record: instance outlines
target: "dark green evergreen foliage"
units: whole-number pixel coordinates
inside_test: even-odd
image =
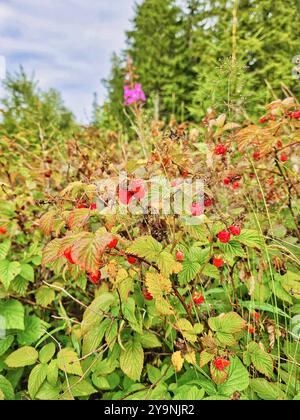
[[[133,30],[127,33],[128,39],[128,53],[131,57],[139,75],[144,89],[152,102],[159,102],[159,107],[162,115],[169,111],[177,113],[185,99],[185,93],[188,83],[187,63],[185,61],[186,42],[183,24],[183,17],[180,8],[176,5],[174,0],[145,0],[142,4],[136,7],[135,17],[133,23]]]
[[[286,87],[297,96],[300,92],[300,81],[292,77],[293,57],[300,54],[300,26],[297,18],[300,12],[299,0],[187,0],[179,2],[172,0],[145,0],[136,7],[132,30],[127,33],[127,48],[123,53],[124,60],[114,56],[111,76],[107,83],[108,91],[108,101],[106,105],[112,117],[126,125],[126,118],[123,107],[123,81],[127,55],[131,56],[144,89],[149,99],[146,107],[159,111],[160,119],[173,113],[178,120],[185,119],[200,120],[205,114],[208,107],[215,107],[218,112],[228,112],[236,116],[237,111],[242,112],[246,111],[250,116],[267,102],[278,97],[282,97]],[[234,9],[238,19],[234,25]],[[233,37],[234,27],[237,31]]]
[[[196,117],[201,107],[204,113],[206,107],[218,104],[219,111],[232,110],[234,103],[240,107],[242,103],[250,113],[273,98],[282,94],[282,86],[287,85],[295,95],[299,94],[300,81],[292,78],[292,58],[300,52],[300,28],[297,22],[297,0],[274,0],[247,0],[233,1],[220,0],[218,1],[210,1],[210,10],[207,11],[206,18],[211,23],[206,30],[206,38],[210,42],[203,51],[198,68],[198,78],[194,101],[193,113]],[[236,55],[237,59],[236,65],[232,67],[233,44],[232,39],[233,11],[235,5],[237,9]],[[236,82],[235,89],[233,89],[231,78],[236,76]],[[203,42],[198,38],[203,49]]]

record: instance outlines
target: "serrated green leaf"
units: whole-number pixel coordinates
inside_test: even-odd
[[[273,361],[271,356],[261,349],[259,345],[255,342],[251,342],[248,346],[248,351],[252,362],[257,371],[269,377],[271,377],[273,372]]]
[[[12,300],[2,301],[0,299],[0,315],[5,321],[5,327],[7,330],[12,329],[20,330],[24,330],[24,308],[22,304],[16,300]]]
[[[51,360],[55,353],[56,349],[56,347],[54,343],[48,343],[50,344],[46,344],[39,352],[39,358],[40,362],[44,364],[49,362]]]
[[[43,364],[38,364],[40,365],[35,366],[31,372],[29,376],[28,383],[28,389],[31,399],[34,399],[35,396],[41,387],[45,380],[47,376],[47,365]]]
[[[261,378],[256,378],[258,379],[252,379],[250,383],[251,387],[258,395],[262,400],[280,400],[284,399],[284,395],[280,387],[279,383],[275,384],[276,383],[271,383],[266,380]]]
[[[158,336],[151,332],[147,331],[146,331],[142,334],[144,335],[139,335],[138,337],[141,343],[143,348],[148,349],[154,348],[158,348],[162,346],[162,344],[159,339]]]
[[[26,316],[25,319],[24,323],[25,327],[24,331],[18,332],[17,336],[17,340],[20,345],[23,346],[30,345],[36,343],[40,337],[44,334],[46,328],[44,326],[42,322],[38,317],[34,316]]]
[[[139,381],[141,376],[142,371],[144,362],[144,352],[141,344],[138,338],[134,337],[126,343],[124,347],[126,349],[121,352],[120,361],[120,366],[122,370],[128,377],[134,381]]]
[[[0,280],[4,286],[7,291],[9,287],[12,280],[20,273],[21,269],[20,263],[18,262],[11,262],[7,260],[4,260],[0,261]]]
[[[55,291],[52,289],[46,286],[42,286],[35,292],[35,296],[37,304],[43,306],[41,307],[46,307],[52,303],[54,301],[55,297]]]
[[[14,390],[12,385],[4,376],[0,375],[0,391],[1,391],[3,395],[5,400],[14,400],[15,398]]]
[[[9,355],[5,360],[6,365],[11,368],[17,368],[21,367],[28,366],[35,364],[38,358],[38,352],[32,347],[26,346],[20,348],[14,352]]]

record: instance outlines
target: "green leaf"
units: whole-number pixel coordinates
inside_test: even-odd
[[[246,257],[246,254],[242,247],[240,243],[235,240],[231,240],[230,242],[225,244],[221,243],[218,243],[218,246],[221,251],[224,255],[226,257]]]
[[[134,337],[124,345],[125,350],[121,351],[120,362],[120,366],[122,370],[128,377],[134,381],[139,381],[141,376],[142,371],[144,362],[144,354],[142,346],[138,338]]]
[[[55,386],[57,382],[59,373],[58,371],[57,360],[52,360],[47,367],[47,379],[50,385]]]
[[[0,339],[0,356],[1,356],[9,349],[11,345],[14,341],[14,336],[10,335],[12,336],[9,336],[4,339]]]
[[[237,333],[241,331],[245,328],[246,324],[246,321],[241,318],[237,313],[233,312],[228,313],[215,318],[210,318],[208,321],[210,328],[214,331],[223,333],[228,334],[232,334]]]
[[[5,301],[0,301],[0,316],[4,318],[5,320],[5,326],[7,330],[12,329],[20,330],[24,330],[25,326],[24,325],[24,308],[22,304],[18,301],[16,300],[9,300]]]
[[[248,352],[250,356],[252,362],[257,371],[269,377],[271,377],[273,372],[273,361],[271,356],[261,349],[259,345],[255,342],[251,342],[248,346]]]
[[[161,377],[162,375],[161,371],[157,368],[151,365],[152,364],[147,364],[147,371],[148,377],[151,383],[153,384],[157,382]]]
[[[162,251],[156,258],[156,262],[162,274],[163,275],[167,277],[174,272],[175,265],[176,266],[178,266],[178,263],[175,261],[174,256],[166,251]],[[181,270],[181,264],[179,264],[179,271]]]
[[[57,358],[57,364],[59,369],[66,373],[80,376],[84,375],[77,355],[76,352],[68,348],[65,348],[58,353]]]
[[[7,291],[9,287],[12,280],[20,273],[21,269],[20,263],[18,262],[11,262],[7,260],[4,260],[0,261],[0,280],[4,286]]]
[[[9,355],[5,360],[6,365],[11,368],[17,368],[21,367],[28,366],[35,364],[38,358],[38,353],[33,347],[25,346],[26,347],[22,347]]]
[[[146,331],[142,334],[144,335],[139,335],[138,337],[143,348],[148,349],[154,348],[158,348],[162,346],[162,344],[156,334]]]
[[[220,271],[216,267],[211,264],[206,264],[202,272],[203,275],[214,279],[219,279],[220,277]]]
[[[3,395],[5,400],[14,400],[15,398],[14,390],[12,385],[4,376],[0,375],[0,391],[1,391]]]
[[[293,299],[289,293],[283,288],[280,282],[276,281],[274,283],[274,291],[276,296],[283,301],[289,303],[289,304],[293,304]]]
[[[55,386],[50,385],[47,381],[45,381],[36,395],[35,398],[39,400],[58,400],[59,398],[60,391],[60,387],[59,385]]]
[[[18,343],[22,346],[31,345],[37,342],[39,338],[43,335],[45,331],[45,327],[44,327],[42,322],[38,317],[34,316],[29,316],[25,317],[25,330],[18,333],[17,335],[17,339]]]
[[[250,383],[251,387],[257,394],[262,400],[280,400],[284,399],[284,394],[280,388],[280,384],[271,383],[264,379],[260,378],[256,379],[252,379]]]
[[[8,254],[9,251],[11,246],[11,242],[9,240],[5,240],[4,242],[0,244],[0,260],[4,260]]]
[[[262,237],[260,233],[254,230],[247,229],[243,229],[241,233],[237,238],[238,241],[243,244],[249,247],[261,249],[263,246],[264,242]]]
[[[35,399],[34,398],[44,382],[47,376],[47,365],[43,364],[38,364],[40,365],[35,366],[31,372],[29,376],[28,383],[28,389],[31,399]]]
[[[49,305],[54,301],[55,297],[55,291],[52,289],[46,286],[42,286],[35,292],[35,296],[37,304],[43,307],[47,307]]]
[[[56,349],[55,345],[54,343],[50,343],[46,345],[39,351],[39,359],[41,363],[47,363],[51,360],[55,353]]]
[[[71,396],[76,397],[87,397],[93,394],[97,393],[97,391],[88,380],[81,380],[79,381],[77,377],[70,377],[68,381],[69,383],[70,384],[65,383],[64,388],[66,390],[68,390],[69,385],[70,387],[70,391],[67,391]]]
[[[182,266],[182,270],[178,275],[178,279],[181,286],[183,286],[187,284],[192,280],[194,279],[201,269],[201,265],[197,262],[188,260],[184,260]]]
[[[287,293],[291,294],[294,298],[299,299],[300,299],[300,275],[289,271],[283,276],[277,277],[277,279],[280,279],[280,283]]]
[[[228,375],[228,379],[222,384],[218,388],[218,392],[223,395],[227,396],[231,396],[233,394],[237,391],[241,392],[242,391],[248,388],[249,384],[249,374],[247,370],[242,363],[238,357],[230,357],[230,363]]]
[[[92,303],[86,310],[83,316],[83,320],[81,326],[82,335],[85,335],[92,329],[96,326],[99,325],[109,309],[115,301],[115,296],[111,293],[103,293],[95,299]]]
[[[99,346],[102,341],[106,331],[109,327],[111,323],[111,320],[107,318],[100,323],[100,325],[94,325],[86,332],[85,333],[83,339],[82,352],[84,356],[96,350]]]
[[[250,312],[259,311],[265,311],[274,314],[278,313],[278,315],[288,318],[290,318],[291,317],[279,308],[275,308],[271,305],[266,303],[262,303],[254,301],[245,301],[239,300],[239,305],[244,308],[248,309]]]
[[[34,271],[33,267],[29,264],[21,264],[20,276],[24,278],[26,280],[30,282],[34,282]]]
[[[132,254],[145,259],[150,262],[154,261],[160,253],[162,250],[162,244],[155,240],[153,237],[149,236],[144,236],[137,239],[127,248],[127,252],[128,254]]]

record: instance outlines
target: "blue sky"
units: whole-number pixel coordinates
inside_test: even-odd
[[[103,100],[105,93],[100,81],[109,74],[110,66],[110,59],[113,52],[118,52],[125,46],[125,31],[130,28],[130,20],[133,16],[135,0],[0,0],[0,54],[6,57],[7,70],[11,72],[17,69],[21,63],[30,75],[34,72],[42,88],[54,87],[60,91],[67,106],[73,110],[80,120],[84,121],[90,113],[93,93],[97,92],[99,99]]]

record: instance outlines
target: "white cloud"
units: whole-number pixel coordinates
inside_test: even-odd
[[[94,91],[98,92],[103,100],[104,91],[100,83],[101,79],[107,76],[110,68],[110,59],[113,52],[121,50],[124,45],[124,31],[130,27],[129,21],[133,13],[134,0],[2,0],[0,7],[0,54],[6,56],[8,71],[14,71],[21,63],[29,73],[34,72],[42,87],[46,88],[53,87],[61,90],[67,104],[81,119],[90,110]]]

